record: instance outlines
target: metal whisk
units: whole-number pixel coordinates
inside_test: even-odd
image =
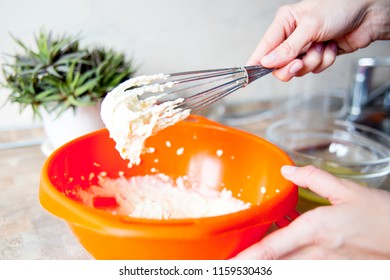
[[[184,101],[178,106],[183,109],[191,109],[192,112],[201,110],[237,90],[266,75],[274,70],[260,66],[246,66],[244,67],[238,67],[218,69],[214,69],[195,71],[180,72],[167,74],[164,77],[163,83],[172,83],[172,87],[164,91],[167,95],[162,99],[184,98]],[[159,101],[164,102],[164,100]]]

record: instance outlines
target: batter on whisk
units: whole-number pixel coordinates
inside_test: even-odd
[[[141,154],[154,151],[145,147],[145,142],[147,138],[155,134],[159,131],[180,121],[188,117],[190,113],[190,109],[184,109],[176,107],[185,100],[182,98],[178,98],[172,101],[168,101],[158,104],[158,100],[166,94],[163,92],[172,87],[172,82],[166,82],[153,84],[154,81],[160,80],[165,80],[165,74],[154,74],[156,75],[141,76],[130,79],[124,82],[109,92],[102,102],[101,109],[101,117],[112,138],[116,143],[116,148],[123,159],[129,160],[128,166],[138,165],[141,161],[140,156]],[[144,99],[141,96],[148,93],[153,93],[152,95]]]
[[[148,151],[144,145],[146,139],[159,131],[188,117],[191,112],[200,110],[210,105],[224,97],[273,71],[273,69],[268,69],[261,66],[239,67],[180,72],[168,74],[159,74],[135,77],[121,84],[109,93],[103,101],[101,108],[101,117],[110,133],[110,137],[115,140],[117,149],[123,158],[129,160],[129,167],[140,164],[140,155]],[[161,98],[168,95],[173,98],[167,101],[156,104]]]

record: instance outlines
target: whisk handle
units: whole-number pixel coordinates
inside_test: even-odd
[[[272,72],[278,68],[267,68],[261,65],[255,65],[253,66],[246,66],[244,67],[246,71],[248,76],[247,83],[248,84]],[[297,59],[301,59],[304,57],[305,53],[304,53],[297,56]]]
[[[254,81],[276,70],[275,68],[267,68],[263,66],[259,65],[256,65],[252,66],[248,66],[244,67],[247,73],[248,78],[247,80],[247,84],[249,84]]]

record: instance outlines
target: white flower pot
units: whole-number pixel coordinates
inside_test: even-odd
[[[42,146],[42,151],[45,155],[49,155],[52,151],[73,139],[93,131],[103,128],[104,124],[101,119],[100,114],[100,104],[95,106],[77,107],[76,110],[70,109],[64,112],[59,117],[56,112],[49,113],[45,110],[41,110],[43,125],[47,138],[47,139]]]

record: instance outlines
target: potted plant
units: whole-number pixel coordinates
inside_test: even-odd
[[[73,138],[103,126],[99,113],[99,104],[106,94],[120,83],[134,75],[135,71],[132,61],[127,59],[125,55],[112,49],[101,47],[80,47],[80,37],[71,35],[54,36],[51,32],[41,31],[34,41],[35,45],[32,49],[16,37],[12,37],[20,48],[21,52],[10,56],[10,61],[3,63],[2,69],[5,81],[2,86],[10,90],[8,101],[19,104],[21,112],[28,107],[32,109],[34,118],[41,118],[50,144],[53,149]],[[91,112],[95,114],[91,117],[89,116]]]

